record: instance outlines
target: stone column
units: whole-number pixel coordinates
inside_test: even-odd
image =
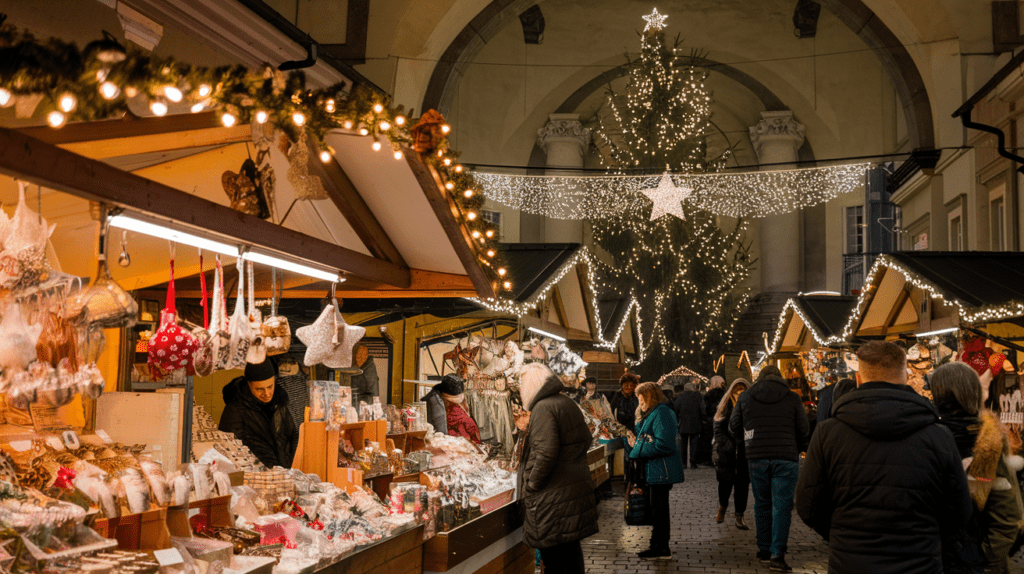
[[[546,175],[579,175],[576,171],[560,170],[556,168],[582,168],[591,139],[590,129],[581,125],[578,114],[550,114],[548,123],[537,132],[537,145],[547,154]],[[564,220],[545,217],[543,225],[545,243],[583,243],[583,220]]]
[[[800,232],[801,226],[800,213],[796,211],[790,213],[765,217],[760,220],[760,260],[758,266],[761,272],[761,293],[795,293],[801,290],[801,254]],[[750,138],[760,163],[774,165],[766,166],[764,170],[777,170],[796,166],[783,164],[795,163],[798,157],[797,152],[804,140],[805,127],[794,120],[792,111],[761,112],[762,120],[755,126],[750,128]]]

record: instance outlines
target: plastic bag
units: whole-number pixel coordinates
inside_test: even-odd
[[[191,463],[187,465],[188,472],[194,489],[195,496],[194,500],[204,500],[212,497],[215,485],[213,473],[209,465],[205,464]]]
[[[235,310],[230,321],[230,328],[229,363],[227,368],[236,369],[243,369],[247,363],[247,357],[252,335],[245,309],[243,290],[244,278],[242,259],[237,259],[236,264],[238,272],[238,289]]]
[[[163,472],[162,465],[151,460],[143,459],[138,461],[157,505],[164,507],[169,506],[172,502],[172,492],[170,487]]]

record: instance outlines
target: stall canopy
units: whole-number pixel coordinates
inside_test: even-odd
[[[88,277],[94,273],[99,225],[94,202],[122,209],[162,224],[222,241],[258,246],[276,255],[340,270],[346,280],[339,288],[339,297],[444,297],[493,296],[493,289],[472,251],[471,240],[458,221],[436,172],[408,150],[400,160],[372,150],[369,138],[346,132],[329,133],[328,141],[337,153],[325,164],[313,152],[306,166],[323,184],[329,199],[318,200],[298,199],[289,174],[291,166],[275,136],[268,155],[276,177],[272,219],[264,220],[232,210],[221,180],[225,172],[238,172],[243,162],[255,155],[251,126],[223,127],[212,112],[147,118],[132,117],[67,125],[58,131],[46,127],[0,128],[0,174],[0,200],[10,211],[19,199],[15,179],[30,182],[29,201],[57,228],[51,239],[51,260],[66,273]],[[112,266],[113,277],[129,290],[145,289],[166,283],[169,252],[165,239],[129,232],[122,239],[132,262],[130,267]],[[197,249],[178,248],[176,254],[180,296],[199,296]],[[289,273],[285,274],[283,297],[321,297],[331,283]],[[265,268],[258,282],[261,298],[270,294],[270,275]],[[18,123],[9,109],[0,110],[0,125]],[[120,249],[122,236],[119,230],[111,240],[111,251]]]
[[[857,299],[851,296],[829,295],[799,295],[788,300],[784,306],[769,350],[769,354],[802,352],[815,347],[828,346],[840,334],[856,304]]]
[[[977,325],[1015,319],[1024,316],[1024,253],[1010,252],[900,252],[880,256],[869,273],[862,293],[841,332],[829,338],[829,343],[858,338],[881,338],[911,333],[921,334],[955,328],[962,325]]]

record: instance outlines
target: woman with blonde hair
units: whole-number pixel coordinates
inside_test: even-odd
[[[676,448],[677,424],[675,412],[667,403],[664,395],[657,383],[647,382],[638,386],[635,391],[639,402],[639,420],[636,425],[636,435],[626,436],[630,450],[628,456],[642,466],[643,477],[650,490],[650,503],[653,510],[653,526],[649,549],[638,554],[639,558],[665,560],[672,559],[669,544],[671,531],[669,501],[669,493],[673,484],[685,481],[683,467]]]
[[[718,404],[713,418],[714,432],[712,457],[716,470],[718,485],[719,506],[715,521],[719,523],[724,522],[731,492],[735,491],[735,524],[738,529],[747,530],[743,516],[747,507],[749,488],[749,476],[744,449],[744,441],[736,439],[729,429],[729,422],[734,408],[741,393],[748,389],[750,385],[746,379],[737,378],[730,386]]]

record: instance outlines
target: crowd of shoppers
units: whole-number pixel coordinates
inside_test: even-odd
[[[638,556],[661,561],[672,557],[670,489],[683,481],[686,464],[697,469],[696,443],[703,422],[713,422],[712,458],[718,484],[717,524],[725,522],[732,498],[735,527],[747,531],[744,516],[751,491],[754,499],[756,558],[774,572],[793,571],[786,561],[792,511],[829,543],[829,573],[893,573],[1002,574],[1010,571],[1010,558],[1024,541],[1024,509],[1019,474],[1024,468],[1020,437],[1001,423],[999,415],[983,408],[982,384],[975,370],[960,361],[942,365],[928,378],[933,399],[922,397],[909,384],[905,348],[892,342],[874,341],[859,347],[856,380],[844,379],[820,392],[816,411],[807,409],[801,394],[772,364],[762,368],[756,380],[712,378],[703,396],[694,381],[676,387],[671,401],[655,382],[640,383],[636,374],[625,373],[610,403],[598,392],[596,379],[585,379],[580,400],[609,404],[615,419],[627,428],[626,455],[636,469],[626,480],[646,485],[652,528],[649,548]],[[523,406],[532,413],[520,475],[520,492],[525,495],[525,542],[539,548],[549,572],[584,572],[580,540],[596,532],[596,509],[585,461],[590,433],[556,377],[544,368],[531,366],[523,378]]]

